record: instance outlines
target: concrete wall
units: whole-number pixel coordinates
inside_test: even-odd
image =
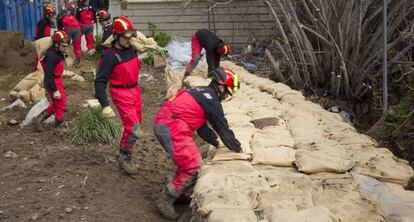
[[[243,47],[251,42],[252,37],[261,40],[270,40],[272,29],[274,29],[274,22],[270,13],[266,5],[262,1],[254,0],[235,0],[229,4],[219,5],[210,9],[211,3],[203,1],[192,1],[187,7],[183,7],[186,1],[154,1],[130,0],[122,5],[121,10],[121,14],[130,18],[141,32],[148,34],[148,22],[152,22],[162,31],[178,36],[190,39],[192,33],[197,29],[206,28],[216,32],[216,34],[235,47]]]

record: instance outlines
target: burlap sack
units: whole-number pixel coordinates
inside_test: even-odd
[[[369,202],[363,199],[353,178],[347,179],[333,179],[327,178],[321,180],[323,189],[314,190],[312,193],[313,202],[315,206],[322,206],[328,208],[341,222],[383,222],[385,221],[381,215],[375,211],[375,207]]]
[[[148,38],[142,33],[138,31],[137,32],[137,36],[130,39],[131,46],[140,53],[142,53],[146,51],[146,49],[155,49],[159,48],[157,44],[153,38]],[[114,38],[112,34],[110,37],[108,37],[104,43],[101,43],[101,45],[106,47],[110,47],[112,42],[114,41]]]
[[[279,221],[288,222],[336,222],[340,221],[334,216],[330,210],[324,207],[314,207],[303,210],[299,211],[291,210],[286,210],[274,209],[271,211],[265,212],[266,218],[271,222],[281,222]]]
[[[219,161],[238,160],[251,160],[252,156],[252,154],[250,153],[242,153],[244,152],[238,153],[234,152],[226,148],[221,148],[213,150],[212,154],[214,155],[212,161]]]
[[[345,151],[339,147],[332,147],[331,149],[311,150],[313,151],[303,150],[297,150],[295,157],[296,159],[295,164],[299,171],[310,174],[314,173],[325,172],[343,173],[351,169],[354,165],[354,161],[348,158],[347,157]]]
[[[41,73],[36,71],[29,74],[20,81],[12,90],[13,91],[18,91],[29,90],[36,84],[41,84],[43,81],[43,77],[44,77],[43,73]]]
[[[26,103],[30,103],[31,99],[30,92],[27,90],[21,90],[23,91],[19,91],[17,94],[17,98],[21,99]]]
[[[39,39],[35,41],[32,43],[34,47],[36,50],[37,55],[39,59],[43,57],[46,53],[47,50],[53,45],[53,41],[51,37],[46,37]]]
[[[258,164],[267,165],[278,166],[283,167],[292,166],[292,164],[295,160],[295,155],[296,151],[290,147],[289,147],[279,146],[281,147],[265,148],[257,148],[253,147],[253,164]]]
[[[74,81],[80,82],[84,82],[86,80],[80,75],[74,75],[76,76],[72,76],[70,79]]]
[[[384,148],[367,148],[351,151],[353,152],[353,156],[357,161],[352,171],[363,175],[370,176],[379,180],[383,182],[389,182],[404,185],[402,186],[407,186],[408,183],[414,175],[413,170],[407,163],[407,161],[398,158],[394,156],[388,149]]]
[[[228,222],[232,221],[243,222],[257,222],[257,217],[254,211],[253,210],[239,209],[216,209],[211,212],[208,216],[207,220],[210,222]]]
[[[184,76],[184,73],[176,71],[173,70],[172,67],[168,66],[165,68],[166,78],[166,94],[164,98],[164,99],[168,99],[175,95],[178,91],[178,90],[182,89],[183,85],[182,84],[182,80]]]
[[[38,84],[37,84],[34,86],[29,90],[30,94],[31,100],[33,103],[37,103],[38,102],[44,98],[45,98],[45,89]]]

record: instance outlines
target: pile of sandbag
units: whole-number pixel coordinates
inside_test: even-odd
[[[24,78],[13,88],[9,94],[11,98],[16,99],[21,99],[27,104],[40,102],[39,101],[44,98],[45,98],[45,90],[43,86],[43,80],[44,76],[43,72],[42,72],[38,70],[29,74]]]

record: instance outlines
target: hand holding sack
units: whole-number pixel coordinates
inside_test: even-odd
[[[242,151],[241,147],[239,147],[235,149],[231,149],[227,147],[226,146],[220,139],[219,142],[219,143],[217,147],[215,148],[227,148],[232,151],[238,153],[242,152]]]
[[[108,118],[115,117],[115,113],[114,112],[110,106],[107,106],[103,108],[102,113],[104,117]]]

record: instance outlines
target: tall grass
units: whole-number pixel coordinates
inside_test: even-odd
[[[80,118],[75,125],[71,128],[69,133],[70,137],[72,143],[78,145],[83,144],[94,143],[113,144],[117,142],[120,137],[121,133],[121,127],[114,119],[106,118],[102,115],[102,108],[89,108],[83,112]]]

